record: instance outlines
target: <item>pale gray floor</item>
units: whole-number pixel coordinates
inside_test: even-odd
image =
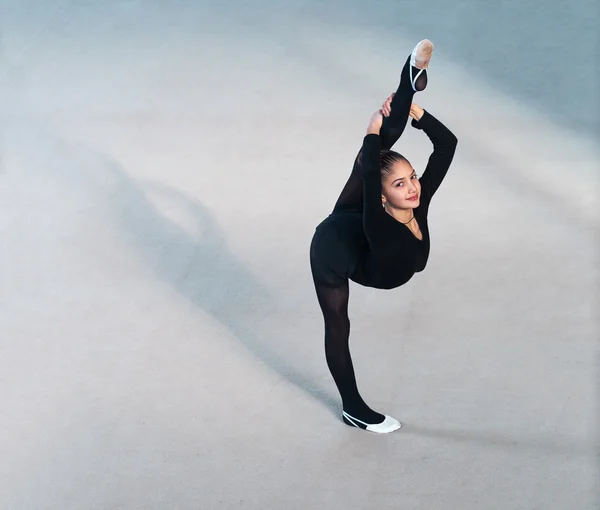
[[[32,1],[3,0],[0,84],[2,95],[2,172],[0,176],[0,410],[0,508],[9,510],[122,509],[286,509],[593,510],[600,505],[598,461],[598,224],[597,77],[593,64],[598,23],[594,4],[504,2],[490,10],[481,2],[350,2]],[[361,390],[370,405],[402,420],[403,429],[383,437],[342,425],[338,397],[324,361],[322,320],[310,278],[307,249],[316,224],[328,214],[348,174],[371,114],[394,88],[406,54],[425,36],[437,43],[428,89],[415,100],[451,127],[461,140],[455,161],[430,210],[432,252],[427,270],[401,288],[386,292],[351,285],[352,347]],[[431,149],[425,135],[410,128],[396,147],[422,169]],[[564,78],[565,58],[579,69],[576,90]]]

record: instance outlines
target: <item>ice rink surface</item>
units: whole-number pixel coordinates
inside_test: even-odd
[[[0,321],[0,509],[5,510],[220,509],[592,510],[600,507],[598,260],[599,206],[597,2],[450,2],[233,1],[1,0]],[[348,175],[371,114],[396,87],[402,63],[417,41],[427,37],[436,44],[427,89],[414,100],[445,123],[460,139],[456,158],[430,209],[431,253],[427,269],[401,288],[384,292],[351,284],[351,346],[361,392],[371,407],[400,419],[403,429],[383,437],[343,425],[339,398],[323,357],[323,323],[309,271],[308,248],[315,226],[329,213]],[[409,126],[395,148],[422,170],[432,149],[426,136]]]

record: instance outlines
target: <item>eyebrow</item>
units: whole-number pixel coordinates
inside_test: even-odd
[[[406,178],[404,177],[400,178],[399,178],[393,181],[392,184],[393,184],[398,181],[404,180]],[[416,174],[416,172],[414,169],[413,172],[412,171],[411,176],[415,174]]]

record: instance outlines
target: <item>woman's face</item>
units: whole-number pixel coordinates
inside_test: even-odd
[[[420,202],[421,187],[416,173],[410,164],[404,161],[398,161],[393,163],[392,170],[382,181],[382,201],[386,206],[390,206],[397,209],[412,209],[417,208]]]

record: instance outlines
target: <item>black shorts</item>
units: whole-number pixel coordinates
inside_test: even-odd
[[[362,213],[354,212],[338,212],[329,216],[317,226],[310,248],[310,263],[314,281],[319,284],[337,287],[347,283],[356,267],[368,250],[368,244],[363,230]]]

